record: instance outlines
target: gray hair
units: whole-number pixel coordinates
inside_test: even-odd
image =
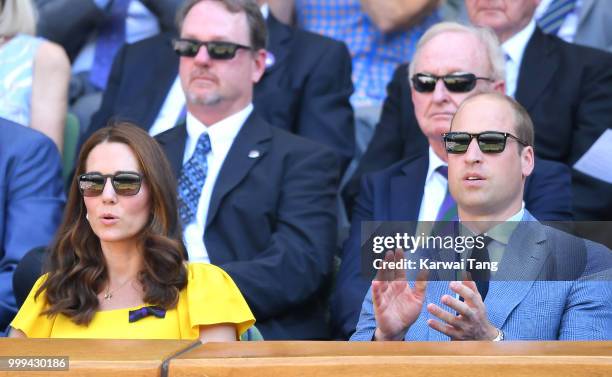
[[[232,13],[236,13],[245,12],[249,29],[251,47],[255,51],[266,48],[267,36],[267,30],[265,21],[261,12],[259,6],[255,0],[207,0],[210,1],[216,1],[224,5],[227,10]],[[206,0],[186,0],[183,5],[177,13],[176,22],[179,32],[182,28],[183,22],[190,10],[197,4]]]
[[[13,36],[20,33],[24,34],[35,35],[36,29],[36,12],[31,0],[0,0],[1,7],[0,14],[0,36],[5,37]]]
[[[485,47],[491,71],[491,78],[494,80],[505,80],[505,62],[504,55],[497,37],[493,32],[488,29],[460,24],[453,22],[441,22],[429,28],[423,35],[418,42],[413,58],[409,66],[409,77],[414,76],[415,64],[419,54],[425,44],[438,35],[446,33],[465,33],[473,35]]]

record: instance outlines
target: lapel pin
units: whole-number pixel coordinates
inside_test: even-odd
[[[252,150],[248,153],[248,157],[252,159],[256,159],[256,158],[260,157],[260,152],[257,150]]]
[[[266,52],[265,65],[266,69],[272,67],[275,63],[276,60],[274,55],[269,51]]]

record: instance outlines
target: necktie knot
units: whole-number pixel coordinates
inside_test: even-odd
[[[439,173],[443,176],[444,176],[444,178],[448,179],[448,166],[443,165],[441,166],[440,166],[435,170]]]

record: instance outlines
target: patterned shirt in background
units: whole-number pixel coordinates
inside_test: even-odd
[[[298,25],[304,29],[343,41],[347,44],[352,56],[353,68],[353,80],[355,91],[351,98],[352,106],[360,106],[381,105],[386,95],[386,85],[390,80],[396,67],[401,63],[410,61],[419,39],[428,28],[442,19],[437,10],[409,30],[402,30],[385,34],[381,32],[362,9],[359,0],[296,0],[296,11]]]

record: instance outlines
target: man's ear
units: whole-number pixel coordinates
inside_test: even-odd
[[[492,85],[494,91],[499,93],[504,94],[506,93],[506,84],[504,80],[495,80]]]
[[[522,149],[520,154],[521,164],[522,175],[525,177],[529,176],[532,173],[535,166],[535,159],[534,150],[532,146],[527,146]]]
[[[252,80],[254,84],[260,80],[264,73],[266,68],[265,64],[267,53],[265,49],[261,49],[253,52],[253,65]]]

